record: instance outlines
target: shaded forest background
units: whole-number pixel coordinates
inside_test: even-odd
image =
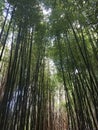
[[[1,0],[0,3],[0,129],[3,130],[98,130],[98,1],[96,0],[28,0]]]

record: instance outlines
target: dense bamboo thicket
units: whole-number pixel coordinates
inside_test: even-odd
[[[96,0],[37,0],[1,0],[0,3],[0,129],[3,130],[98,130],[98,1]]]

